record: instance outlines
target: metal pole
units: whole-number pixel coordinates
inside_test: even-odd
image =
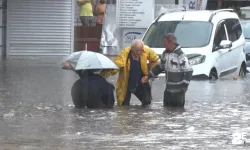
[[[87,52],[87,43],[85,43],[85,49]]]
[[[75,44],[74,46],[75,42],[75,34],[74,36],[75,32],[75,16],[76,2],[75,0],[71,0],[71,12],[72,10],[71,15],[71,48],[70,53],[76,52],[75,51]],[[78,24],[78,21],[77,22]]]

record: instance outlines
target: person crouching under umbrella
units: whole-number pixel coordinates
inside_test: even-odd
[[[72,66],[69,63],[65,62],[63,64],[63,69],[69,69],[73,70],[79,75],[80,79],[77,80],[73,85],[71,90],[71,94],[73,102],[75,106],[75,108],[84,108],[86,107],[91,109],[96,108],[113,108],[115,100],[114,95],[114,91],[115,87],[104,78],[96,72],[101,70],[74,70]]]

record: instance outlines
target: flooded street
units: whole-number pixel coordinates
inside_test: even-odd
[[[79,110],[75,110],[70,95],[71,85],[79,78],[76,74],[70,71],[65,71],[60,68],[60,59],[50,59],[40,60],[36,59],[24,60],[17,59],[5,61],[1,61],[0,70],[0,149],[20,150],[41,149],[57,150],[94,149],[120,150],[149,149],[175,150],[184,149],[213,149],[217,150],[246,149],[250,149],[250,129],[249,125],[250,115],[250,74],[245,80],[233,80],[232,76],[212,82],[208,81],[192,81],[186,96],[186,100],[185,109],[164,108],[162,100],[165,84],[164,80],[156,79],[153,84],[153,102],[151,106],[146,108],[141,107],[139,101],[133,95],[131,107],[116,107],[111,110],[91,110],[87,109]],[[247,144],[232,144],[233,134],[246,132]],[[109,79],[112,82],[116,81],[114,77]]]

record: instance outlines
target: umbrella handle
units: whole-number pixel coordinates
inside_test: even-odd
[[[87,43],[85,43],[85,49],[87,52]]]

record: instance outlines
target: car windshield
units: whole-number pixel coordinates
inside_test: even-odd
[[[250,21],[243,21],[241,22],[243,33],[246,39],[250,39]]]
[[[211,32],[212,30],[212,23],[208,22],[194,21],[164,21],[162,22],[156,22],[151,25],[144,37],[143,40],[145,44],[153,48],[164,48],[163,39],[164,34],[169,33],[174,33],[177,39],[177,41],[180,45],[181,47],[186,48],[199,47],[203,47],[209,44]]]

